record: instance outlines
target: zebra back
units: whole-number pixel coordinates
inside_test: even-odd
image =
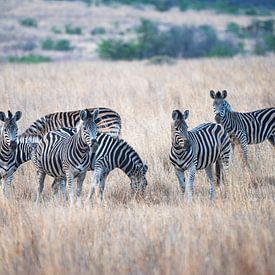
[[[60,128],[67,127],[77,127],[80,121],[80,111],[57,112],[49,114],[45,116],[38,119],[34,122],[24,131],[23,136],[37,136],[41,138],[50,131],[56,130]],[[108,108],[100,107],[100,108],[90,108],[86,110],[92,113],[95,109],[99,111],[98,115],[95,121],[97,125],[97,131],[105,133],[110,135],[114,137],[119,137],[121,132],[121,119],[119,114],[113,110]]]

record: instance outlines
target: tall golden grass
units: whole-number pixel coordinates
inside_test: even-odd
[[[113,171],[107,181],[104,207],[89,206],[72,208],[52,201],[49,178],[43,193],[43,202],[37,206],[33,203],[37,187],[35,171],[31,163],[24,164],[15,175],[13,185],[13,199],[0,199],[0,274],[275,274],[275,210],[274,203],[275,193],[274,148],[267,142],[249,147],[249,158],[258,187],[251,187],[248,177],[236,152],[229,170],[226,199],[217,192],[216,199],[211,203],[208,198],[209,185],[203,171],[196,174],[194,200],[192,204],[187,204],[180,194],[176,177],[169,162],[171,113],[173,109],[190,109],[189,128],[207,121],[213,121],[212,103],[208,91],[228,89],[228,99],[235,110],[250,111],[275,105],[275,57],[258,58],[196,60],[183,61],[173,66],[154,66],[136,62],[128,63],[121,62],[71,63],[39,65],[0,65],[0,76],[1,111],[23,111],[23,119],[18,123],[21,132],[36,119],[50,112],[81,109],[86,107],[103,106],[111,107],[121,114],[123,124],[122,135],[136,150],[149,166],[148,177],[148,188],[144,200],[137,201],[130,196],[129,180],[121,171]],[[90,173],[85,182],[84,197],[91,178]]]

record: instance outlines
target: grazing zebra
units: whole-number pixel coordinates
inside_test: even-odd
[[[65,127],[76,127],[80,121],[80,110],[76,111],[62,112],[52,113],[44,116],[32,123],[22,134],[22,136],[36,136],[42,138],[46,133]],[[99,108],[93,108],[87,109],[88,112],[92,112],[96,109],[98,110],[98,116],[95,121],[97,125],[97,131],[106,133],[114,137],[119,137],[121,130],[121,119],[119,114],[113,110],[108,108],[101,107]]]
[[[225,99],[227,96],[227,91],[225,90],[221,93],[219,90],[216,94],[212,89],[210,92],[210,97],[214,99],[213,106],[215,117],[216,122],[222,124],[232,139],[237,139],[241,146],[245,163],[249,168],[248,161],[248,144],[255,144],[260,143],[268,139],[273,146],[275,146],[275,108],[268,108],[246,113],[234,112],[229,103]]]
[[[143,194],[147,185],[146,172],[147,174],[148,167],[142,160],[136,151],[125,141],[121,139],[116,139],[109,136],[103,133],[98,134],[97,141],[99,146],[94,156],[92,156],[91,165],[90,169],[94,171],[93,179],[89,189],[87,200],[91,199],[92,196],[95,190],[99,188],[101,200],[103,199],[103,193],[105,186],[105,182],[108,175],[113,169],[118,168],[122,170],[130,179],[130,184],[132,191],[136,192],[138,191]]]
[[[8,196],[8,190],[12,180],[13,175],[15,168],[16,151],[17,143],[17,134],[18,132],[17,121],[21,118],[22,114],[19,110],[13,115],[9,110],[7,117],[4,112],[0,112],[0,120],[5,123],[0,127],[0,175],[2,183],[3,193]]]
[[[176,174],[178,178],[181,189],[184,194],[185,190],[185,178],[184,174],[185,170],[189,170],[188,195],[188,200],[191,201],[193,193],[193,186],[196,170],[205,169],[210,182],[210,199],[212,199],[215,191],[213,174],[212,173],[212,167],[214,163],[219,162],[227,168],[229,163],[231,151],[231,145],[229,136],[223,128],[222,126],[212,123],[206,123],[198,126],[190,131],[187,130],[188,128],[186,121],[189,115],[189,111],[187,110],[183,113],[178,110],[174,110],[172,113],[172,118],[173,120],[171,129],[172,137],[172,143],[170,155],[170,160],[175,169]]]
[[[95,154],[91,155],[89,170],[94,170],[93,180],[89,188],[87,200],[90,200],[95,191],[95,188],[99,188],[101,200],[103,199],[103,194],[106,179],[109,173],[116,168],[121,169],[130,179],[131,190],[134,192],[140,191],[142,195],[147,185],[146,174],[148,168],[146,164],[144,164],[137,152],[125,141],[121,139],[117,139],[103,133],[98,133],[97,138],[98,148]],[[59,182],[56,178],[52,186],[54,190],[54,194],[57,195]],[[82,178],[78,183],[77,192],[80,196],[82,189],[82,184],[85,178]],[[65,131],[71,135],[75,135],[75,129],[62,129],[59,131]],[[65,185],[63,180],[61,189],[64,198],[65,190],[64,192]]]
[[[95,152],[97,148],[96,133],[97,126],[95,122],[98,114],[98,110],[96,110],[91,114],[89,111],[83,110],[79,112],[81,121],[76,132],[72,136],[70,131],[65,128],[50,132],[44,136],[37,146],[35,150],[31,155],[33,161],[37,168],[37,170],[39,185],[37,195],[37,203],[43,189],[45,176],[47,174],[55,178],[66,179],[70,193],[70,201],[72,206],[74,199],[74,178],[77,177],[79,181],[84,180],[86,172],[90,165],[90,154]]]

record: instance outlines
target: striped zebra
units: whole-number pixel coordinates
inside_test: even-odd
[[[45,135],[31,154],[32,159],[37,168],[38,181],[39,183],[36,202],[38,202],[44,186],[44,181],[46,174],[47,174],[55,178],[66,179],[70,193],[70,200],[71,206],[74,202],[74,177],[78,178],[78,182],[84,180],[86,172],[90,165],[90,156],[92,152],[95,152],[98,146],[96,140],[97,126],[95,122],[98,114],[98,110],[96,110],[91,114],[89,111],[83,110],[80,113],[80,123],[73,136],[70,134],[70,130],[67,131],[65,127],[61,130],[51,131]]]
[[[0,174],[2,185],[4,195],[8,196],[8,190],[11,184],[12,179],[15,168],[16,153],[17,141],[18,130],[17,121],[21,119],[22,114],[19,110],[13,115],[9,110],[7,116],[6,116],[4,112],[0,112],[0,119],[3,123],[0,128]]]
[[[189,111],[180,112],[179,110],[174,110],[172,113],[172,118],[173,120],[171,128],[172,138],[172,144],[170,154],[170,160],[175,169],[176,174],[179,181],[179,185],[184,195],[185,191],[185,177],[184,173],[187,169],[189,171],[188,192],[188,200],[191,201],[193,193],[193,186],[196,170],[205,169],[210,182],[210,199],[212,199],[215,193],[214,180],[212,169],[214,163],[218,162],[226,168],[228,167],[231,153],[231,145],[229,136],[225,131],[222,126],[212,123],[205,123],[189,131],[186,121],[189,115]]]
[[[42,117],[31,124],[22,134],[22,136],[36,136],[42,138],[46,133],[65,127],[76,127],[80,121],[80,111],[57,112],[49,114]],[[92,113],[96,109],[98,110],[98,115],[95,121],[97,125],[97,131],[100,132],[106,133],[114,137],[119,137],[121,132],[121,119],[119,114],[113,110],[105,107],[98,108],[91,108],[85,110]]]
[[[210,96],[213,100],[213,106],[215,117],[216,122],[222,124],[223,126],[229,134],[232,140],[236,140],[240,143],[243,154],[243,157],[246,164],[249,168],[248,159],[248,144],[254,144],[261,143],[267,139],[275,147],[275,108],[268,108],[250,112],[244,113],[238,112],[234,112],[231,107],[229,103],[225,99],[227,96],[227,91],[225,90],[221,92],[219,90],[216,94],[212,89],[210,92]]]
[[[147,185],[146,172],[147,174],[148,167],[142,160],[136,151],[125,141],[121,139],[116,139],[109,136],[103,133],[98,134],[97,141],[99,146],[94,156],[92,156],[90,169],[94,170],[93,179],[88,192],[87,200],[91,199],[95,191],[98,195],[98,188],[99,190],[101,200],[103,200],[103,194],[105,186],[105,182],[108,175],[113,169],[118,168],[122,170],[130,179],[130,185],[133,192],[139,192],[143,194]]]
[[[44,135],[50,131],[56,130],[62,127],[77,127],[80,121],[80,111],[71,111],[67,112],[59,112],[46,115],[37,120],[30,125],[22,134],[18,136],[18,140],[16,150],[16,157],[11,153],[10,158],[6,158],[5,165],[5,170],[2,169],[0,175],[1,178],[7,178],[9,175],[9,183],[10,185],[13,177],[13,173],[17,170],[19,166],[28,161],[31,160],[32,143],[38,142],[42,139]],[[96,119],[97,129],[99,132],[103,132],[108,134],[114,137],[119,137],[121,130],[121,119],[119,114],[113,110],[108,108],[100,107],[98,110],[98,115]],[[91,108],[86,110],[89,112],[92,112],[97,108]]]
[[[98,148],[95,154],[92,154],[90,160],[90,165],[89,170],[94,170],[93,179],[88,192],[87,200],[91,199],[96,190],[100,195],[101,200],[103,200],[103,195],[106,179],[109,173],[116,168],[120,169],[130,178],[130,185],[133,192],[139,192],[143,194],[147,185],[146,174],[148,167],[142,160],[136,151],[124,140],[115,138],[103,133],[98,133],[97,138]],[[55,180],[52,186],[55,198],[57,196],[59,184],[62,184],[61,190],[64,198],[65,198],[65,190],[66,186],[64,180],[55,179]],[[78,182],[77,193],[79,197],[82,190],[82,184],[85,178],[83,178]],[[71,135],[75,135],[75,129],[70,128],[68,129],[60,129],[60,131],[64,131]]]

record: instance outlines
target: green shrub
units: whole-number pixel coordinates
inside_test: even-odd
[[[31,27],[37,27],[37,25],[38,25],[36,20],[32,18],[25,18],[21,20],[20,19],[20,23],[22,26]]]
[[[39,63],[46,62],[50,62],[53,60],[49,57],[40,55],[25,55],[27,56],[16,57],[12,56],[8,58],[8,61],[12,63]]]
[[[50,38],[48,38],[43,41],[42,42],[42,49],[47,50],[54,50],[55,44],[55,42]]]
[[[56,26],[53,26],[51,29],[52,32],[56,34],[58,34],[62,33],[62,30]]]
[[[103,40],[100,44],[98,50],[100,57],[106,59],[121,60],[119,59],[125,60],[129,60],[138,59],[139,57],[139,51],[138,46],[137,44],[133,42],[129,42],[127,43],[121,40],[109,39],[105,40]]]
[[[98,50],[100,57],[117,60],[120,59],[125,59],[129,60],[134,59],[142,59],[151,58],[155,56],[166,56],[174,58],[187,58],[211,56],[232,56],[239,52],[241,48],[228,41],[219,40],[216,33],[215,29],[209,26],[191,27],[187,26],[179,27],[172,27],[166,31],[159,31],[157,25],[150,21],[146,20],[142,20],[140,25],[137,29],[137,41],[130,41],[126,42],[121,40],[113,39],[104,40],[99,44],[99,48]]]
[[[106,33],[106,31],[104,27],[96,27],[91,31],[91,35],[101,35]]]
[[[74,35],[81,35],[82,33],[82,31],[80,27],[74,27],[70,24],[67,24],[65,27],[65,31],[67,34]]]
[[[62,39],[55,41],[50,38],[48,38],[43,41],[42,42],[42,49],[47,50],[65,51],[73,50],[70,44],[70,41],[65,39]]]

